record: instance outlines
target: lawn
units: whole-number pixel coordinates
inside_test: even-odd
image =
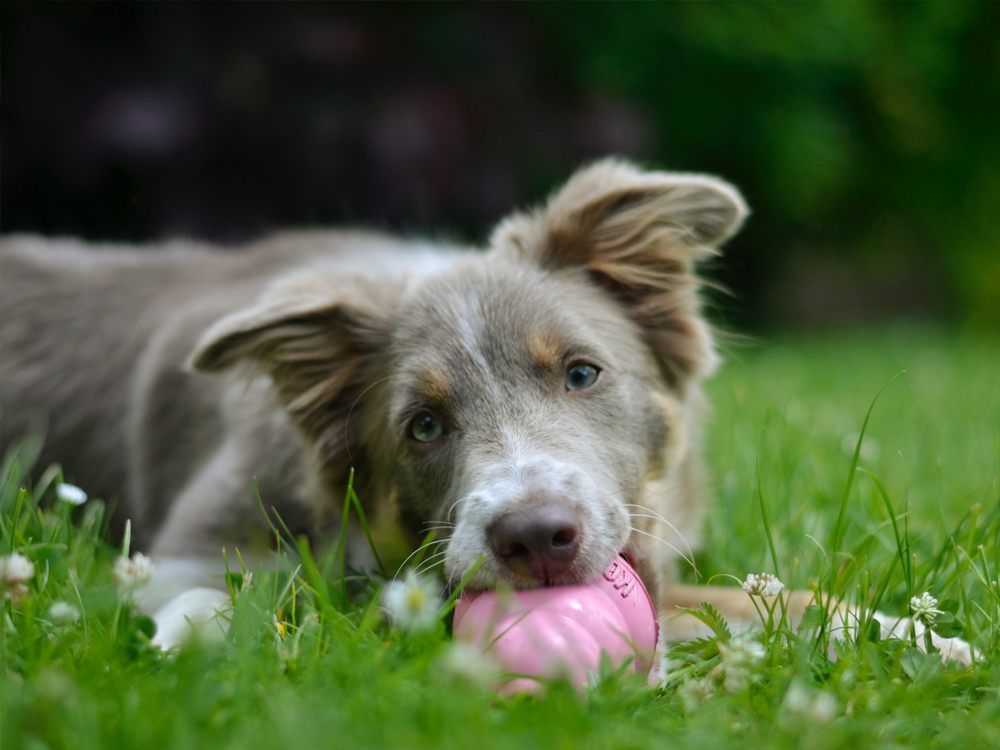
[[[940,629],[973,640],[982,656],[971,669],[942,664],[936,654],[923,655],[905,641],[880,641],[870,633],[830,649],[820,628],[822,612],[812,611],[809,631],[776,622],[761,637],[764,655],[744,685],[733,691],[707,677],[719,661],[718,639],[678,648],[670,681],[657,690],[609,669],[584,696],[555,683],[543,697],[497,698],[474,670],[457,668],[444,626],[411,634],[388,626],[372,603],[378,583],[339,579],[335,554],[314,569],[307,554],[298,574],[230,578],[238,594],[229,638],[165,656],[146,644],[150,623],[131,608],[110,573],[119,549],[101,541],[101,503],[91,500],[79,508],[53,499],[54,471],[22,490],[23,460],[9,455],[0,475],[0,556],[14,550],[29,557],[36,568],[24,594],[0,604],[0,748],[342,747],[347,748],[472,747],[522,748],[639,747],[1000,747],[1000,340],[963,339],[931,329],[896,329],[825,338],[796,336],[730,348],[727,364],[708,386],[712,402],[708,447],[714,486],[714,507],[697,561],[701,579],[729,585],[749,572],[775,571],[789,587],[820,587],[902,615],[911,596],[927,590],[940,600]],[[50,610],[60,600],[83,614],[74,621],[71,611]],[[875,401],[853,471],[860,431]]]

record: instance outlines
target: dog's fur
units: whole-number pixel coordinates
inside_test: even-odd
[[[670,586],[675,559],[696,543],[704,510],[699,445],[703,407],[700,383],[717,364],[712,334],[700,311],[697,265],[737,231],[748,211],[733,186],[708,176],[641,171],[623,162],[605,161],[581,170],[540,209],[510,216],[494,230],[486,251],[410,241],[368,232],[306,232],[281,234],[230,252],[195,243],[167,243],[156,248],[90,247],[76,241],[14,236],[3,241],[0,299],[0,402],[7,436],[45,428],[47,459],[63,461],[67,473],[94,495],[120,499],[119,516],[131,518],[136,541],[160,559],[160,641],[169,646],[182,636],[177,624],[215,609],[222,598],[198,588],[210,569],[194,561],[218,558],[221,546],[246,548],[264,536],[264,520],[254,507],[252,481],[294,531],[333,540],[348,470],[355,467],[359,495],[376,521],[396,520],[415,540],[433,525],[445,532],[445,574],[454,581],[485,555],[472,585],[562,583],[591,579],[624,549],[661,604],[684,603],[686,589]],[[500,517],[544,501],[567,507],[580,526],[579,551],[570,567],[542,581],[504,564],[490,544],[488,531]],[[742,591],[701,589],[690,595],[752,619]],[[597,382],[579,391],[566,388],[566,369],[580,362],[597,366]],[[408,434],[415,416],[428,413],[438,420],[444,434],[424,444]]]

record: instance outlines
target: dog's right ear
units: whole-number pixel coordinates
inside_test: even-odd
[[[375,353],[388,343],[393,295],[388,285],[377,285],[361,280],[327,282],[307,276],[279,281],[257,304],[220,319],[204,333],[189,358],[189,368],[212,373],[241,365],[270,376],[286,408],[326,456],[340,449],[345,438],[343,421],[364,388],[366,368]]]

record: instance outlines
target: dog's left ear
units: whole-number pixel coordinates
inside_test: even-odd
[[[669,380],[678,385],[711,372],[717,360],[710,330],[700,311],[696,262],[714,253],[719,245],[736,233],[749,211],[736,188],[719,179],[702,175],[642,171],[623,161],[604,160],[578,171],[541,209],[511,216],[498,226],[490,240],[495,253],[532,258],[545,269],[584,268],[598,284],[615,296],[639,325]]]

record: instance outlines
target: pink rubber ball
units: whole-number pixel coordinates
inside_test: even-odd
[[[637,672],[648,675],[652,665],[658,637],[658,626],[654,604],[637,573],[623,557],[617,557],[598,580],[590,584],[509,591],[466,592],[457,602],[453,630],[455,638],[471,643],[490,655],[511,678],[500,688],[505,694],[539,690],[545,678],[566,678],[579,688],[587,684],[588,676],[598,671],[603,652],[617,666],[631,659]]]

